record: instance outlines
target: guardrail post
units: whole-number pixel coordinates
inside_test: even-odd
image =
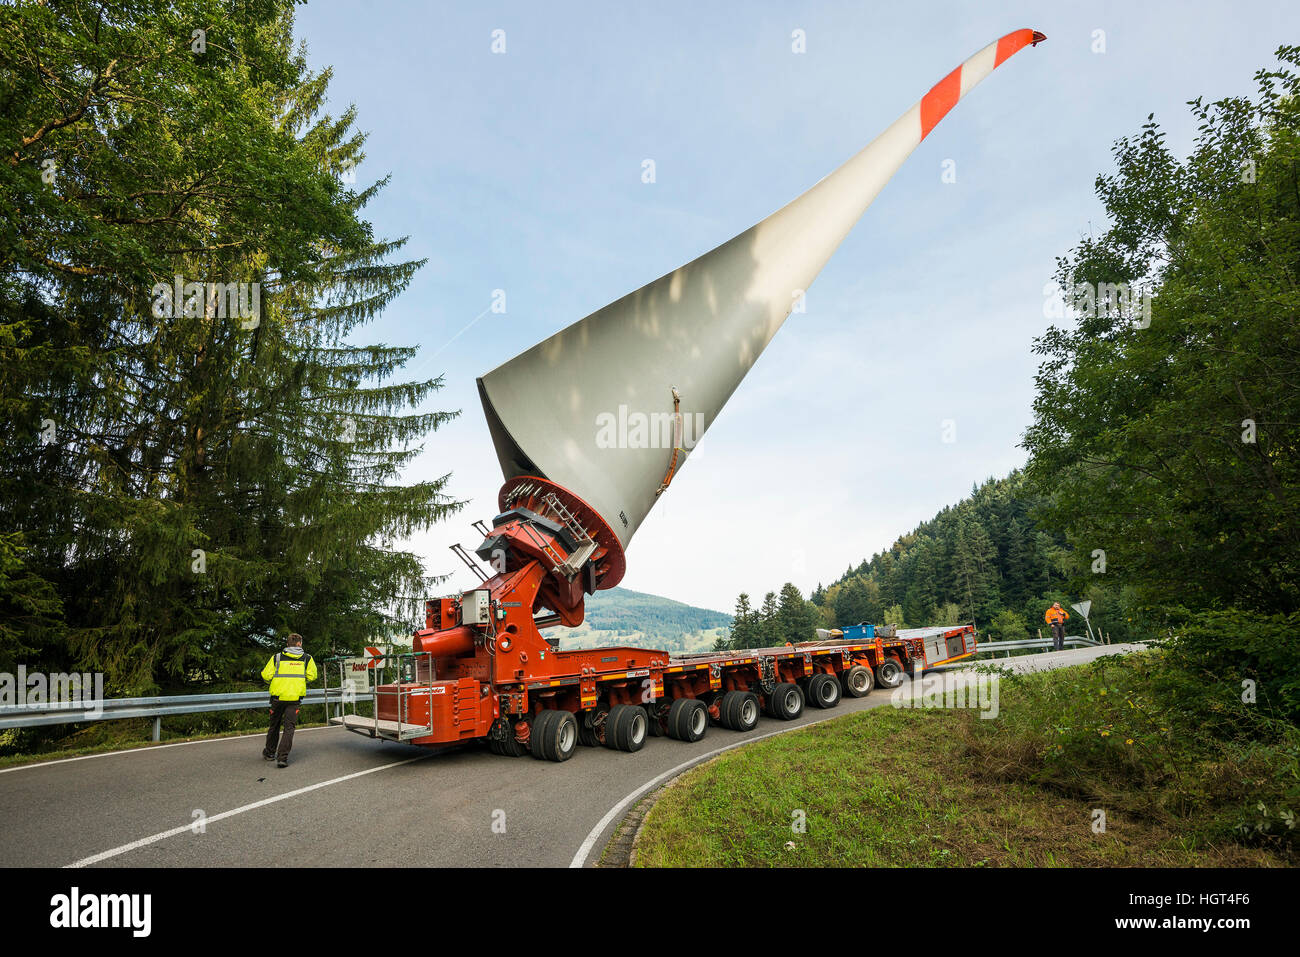
[[[151,740],[158,743],[160,740],[161,724],[161,716],[154,716],[152,724]]]

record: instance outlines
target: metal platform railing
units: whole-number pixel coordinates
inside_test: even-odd
[[[323,690],[327,709],[330,702],[338,702],[337,714],[328,718],[329,722],[354,732],[395,741],[405,741],[432,734],[433,712],[431,699],[424,711],[430,719],[422,724],[409,721],[411,696],[432,695],[436,677],[432,652],[403,652],[370,657],[367,666],[367,687],[364,695],[358,693],[355,680],[347,678],[346,669],[353,659],[345,657],[327,659],[324,663],[325,686]],[[354,705],[363,698],[374,701],[374,714],[370,716],[359,714]],[[331,688],[329,684],[329,665],[338,663],[340,680],[339,687]],[[397,720],[380,718],[383,702],[391,703]]]

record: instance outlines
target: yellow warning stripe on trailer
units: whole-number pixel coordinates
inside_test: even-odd
[[[639,669],[637,670],[629,671],[622,673],[615,673],[598,676],[598,680],[621,680],[639,677],[647,677],[651,674],[649,669]]]
[[[960,655],[945,659],[942,659],[933,663],[935,665],[948,663],[970,657],[978,652],[972,651]]]

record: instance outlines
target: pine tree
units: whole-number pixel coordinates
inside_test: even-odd
[[[880,598],[880,590],[873,580],[856,577],[846,582],[836,596],[834,603],[837,624],[843,626],[853,625],[865,622],[873,623],[879,621],[883,607]]]
[[[727,644],[730,648],[739,650],[756,646],[752,642],[757,638],[755,614],[751,606],[749,595],[741,592],[737,600],[731,628],[730,638]]]
[[[767,592],[757,615],[756,642],[752,647],[770,647],[785,643],[780,634],[778,616],[779,607],[776,594],[772,592]]]
[[[907,620],[916,623],[927,623],[932,620],[937,604],[937,589],[934,548],[929,541],[925,541],[917,546],[910,557],[909,565],[910,579],[903,604],[903,610]]]
[[[779,595],[779,605],[777,613],[777,644],[796,643],[813,640],[817,619],[816,606],[805,600],[797,587],[788,582],[783,585]]]
[[[0,113],[0,215],[16,228],[0,249],[0,357],[7,371],[0,393],[0,533],[21,535],[25,550],[0,582],[0,610],[12,615],[14,581],[51,589],[61,604],[59,629],[15,621],[41,661],[105,672],[114,694],[250,674],[289,629],[302,632],[319,658],[408,626],[432,581],[394,541],[444,518],[460,506],[445,495],[447,477],[402,486],[399,473],[450,412],[413,412],[440,386],[440,378],[398,379],[415,349],[356,343],[351,337],[406,287],[422,261],[393,261],[405,240],[378,240],[360,213],[387,180],[356,190],[349,185],[365,145],[351,109],[336,118],[321,114],[330,71],[312,74],[292,43],[293,3],[283,0],[231,7],[198,1],[152,6],[109,1],[85,18],[77,7],[29,5],[7,12],[0,48],[5,107]],[[205,48],[197,53],[189,40],[194,23],[205,23]]]

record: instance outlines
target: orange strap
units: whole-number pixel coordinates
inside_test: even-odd
[[[674,411],[674,424],[675,428],[673,453],[665,476],[662,483],[655,493],[656,497],[662,494],[669,486],[674,475],[679,456],[682,450],[681,446],[682,438],[682,420],[680,412],[680,395],[676,389],[672,388]]]

